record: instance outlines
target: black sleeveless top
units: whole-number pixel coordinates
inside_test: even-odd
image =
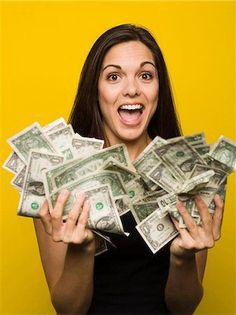
[[[89,310],[87,314],[91,315],[114,314],[118,315],[159,314],[170,314],[165,306],[164,292],[169,270],[169,245],[167,245],[155,254],[152,253],[138,232],[135,227],[136,223],[130,211],[121,217],[125,231],[130,233],[129,237],[112,234],[114,235],[110,235],[113,243],[118,247],[116,248],[109,246],[108,251],[100,255],[95,258],[94,275],[94,292],[92,302]]]

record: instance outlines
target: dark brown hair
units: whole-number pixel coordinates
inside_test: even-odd
[[[156,41],[149,31],[142,27],[138,27],[131,24],[123,24],[112,28],[103,33],[95,42],[90,51],[84,64],[81,74],[77,93],[70,116],[69,121],[72,125],[73,129],[82,136],[104,139],[103,124],[102,117],[98,102],[98,83],[100,72],[104,58],[109,49],[115,45],[123,42],[134,41],[139,41],[146,45],[152,52],[157,67],[159,82],[159,90],[158,105],[156,111],[153,116],[148,127],[148,132],[151,139],[158,135],[166,139],[180,135],[181,132],[174,106],[168,73],[162,53]]]

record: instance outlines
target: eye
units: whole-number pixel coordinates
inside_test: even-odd
[[[145,72],[141,74],[141,79],[146,80],[151,80],[153,78],[152,74],[148,72]]]
[[[119,77],[118,74],[114,73],[109,74],[107,76],[107,80],[115,82],[113,81],[117,81]]]

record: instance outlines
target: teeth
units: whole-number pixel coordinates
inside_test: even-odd
[[[124,105],[120,106],[120,109],[131,110],[142,109],[143,107],[143,106],[139,104],[133,104],[135,105],[126,104],[128,105]]]

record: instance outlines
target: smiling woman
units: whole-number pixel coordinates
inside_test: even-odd
[[[44,268],[53,304],[58,314],[130,314],[193,314],[203,295],[201,283],[206,263],[206,250],[214,245],[214,241],[219,238],[222,219],[222,203],[219,197],[215,197],[216,209],[213,218],[201,198],[196,198],[196,204],[202,220],[202,225],[198,227],[181,202],[177,207],[182,216],[187,228],[182,230],[176,225],[180,235],[153,255],[145,245],[141,237],[135,228],[136,223],[130,211],[122,216],[124,229],[130,232],[130,236],[114,235],[110,237],[116,246],[95,258],[95,237],[87,225],[89,213],[89,204],[84,195],[79,194],[68,216],[67,222],[63,222],[62,214],[68,195],[68,191],[61,191],[54,209],[49,212],[47,202],[40,211],[41,220],[35,220],[35,227]],[[104,139],[106,146],[125,143],[131,160],[135,159],[147,146],[154,137],[158,135],[164,138],[179,136],[180,130],[174,108],[166,66],[160,49],[150,32],[143,28],[125,24],[109,29],[97,39],[89,53],[84,65],[70,121],[75,131],[83,136]],[[156,228],[162,230],[162,226]]]
[[[81,74],[80,81],[73,109],[71,114],[70,121],[75,131],[82,135],[106,139],[107,145],[109,145],[109,140],[106,136],[104,122],[101,112],[105,105],[105,101],[112,102],[116,108],[115,113],[119,109],[120,116],[129,120],[128,116],[121,113],[121,110],[126,108],[119,108],[122,105],[141,105],[144,110],[144,115],[142,115],[142,128],[148,127],[148,135],[152,140],[157,134],[164,138],[168,138],[180,135],[180,130],[175,111],[170,87],[168,74],[162,53],[158,45],[152,35],[146,29],[136,27],[132,25],[120,25],[108,30],[97,39],[90,51],[86,60]],[[153,115],[147,113],[151,104],[146,107],[141,102],[147,103],[154,102]],[[120,120],[121,127],[130,132],[132,126],[127,130],[127,121],[124,125]],[[107,99],[111,93],[114,100]]]

